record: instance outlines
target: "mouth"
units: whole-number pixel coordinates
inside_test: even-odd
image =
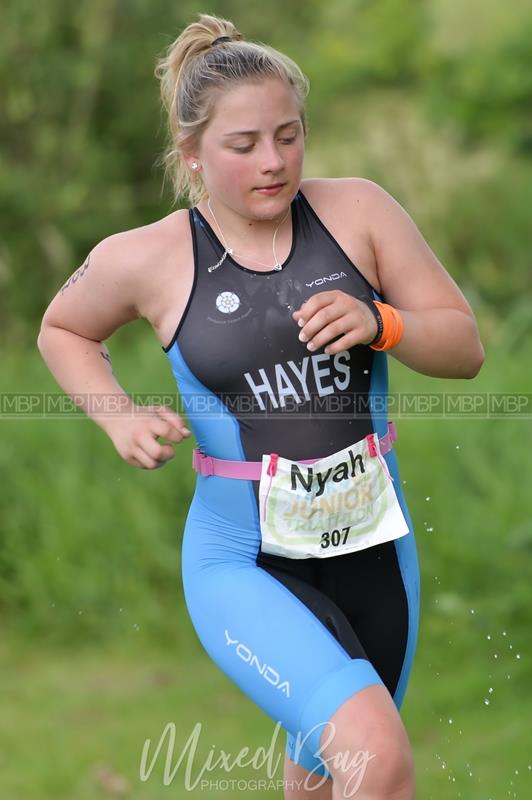
[[[280,182],[266,186],[260,187],[255,187],[255,191],[266,193],[272,193],[278,191],[287,184]]]

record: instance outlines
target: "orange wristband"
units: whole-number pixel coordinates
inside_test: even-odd
[[[369,345],[373,350],[382,351],[389,350],[398,344],[403,334],[403,321],[397,309],[388,304],[382,303],[378,301],[373,301],[377,307],[382,318],[383,324],[383,332],[377,344]]]

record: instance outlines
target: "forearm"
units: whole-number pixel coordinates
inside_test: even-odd
[[[76,405],[81,409],[106,432],[111,418],[109,412],[118,407],[118,402],[106,403],[104,397],[111,395],[120,403],[119,407],[122,412],[135,405],[114,377],[108,350],[104,343],[84,338],[70,331],[52,326],[45,326],[41,329],[37,342],[39,350],[47,366],[61,388],[70,396],[76,398]]]
[[[480,341],[475,320],[460,310],[448,308],[408,311],[399,309],[404,325],[402,338],[399,343],[388,352],[404,364],[417,372],[435,377],[473,378],[477,374],[484,360],[484,351]]]

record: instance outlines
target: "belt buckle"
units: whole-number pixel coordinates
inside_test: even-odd
[[[195,456],[195,466],[197,470],[202,476],[207,477],[214,475],[214,467],[213,460],[211,456],[205,454],[198,450],[196,450],[194,454]]]

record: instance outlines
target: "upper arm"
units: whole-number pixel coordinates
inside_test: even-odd
[[[376,259],[377,272],[385,301],[398,309],[411,310],[420,310],[432,308],[454,308],[472,316],[471,308],[456,283],[445,269],[425,240],[411,217],[393,197],[376,183],[365,179],[365,199],[369,232]]]
[[[95,246],[85,261],[68,279],[58,291],[46,310],[41,323],[42,327],[49,325],[62,328],[94,341],[103,341],[121,326],[138,317],[140,256],[133,230],[109,236]]]

